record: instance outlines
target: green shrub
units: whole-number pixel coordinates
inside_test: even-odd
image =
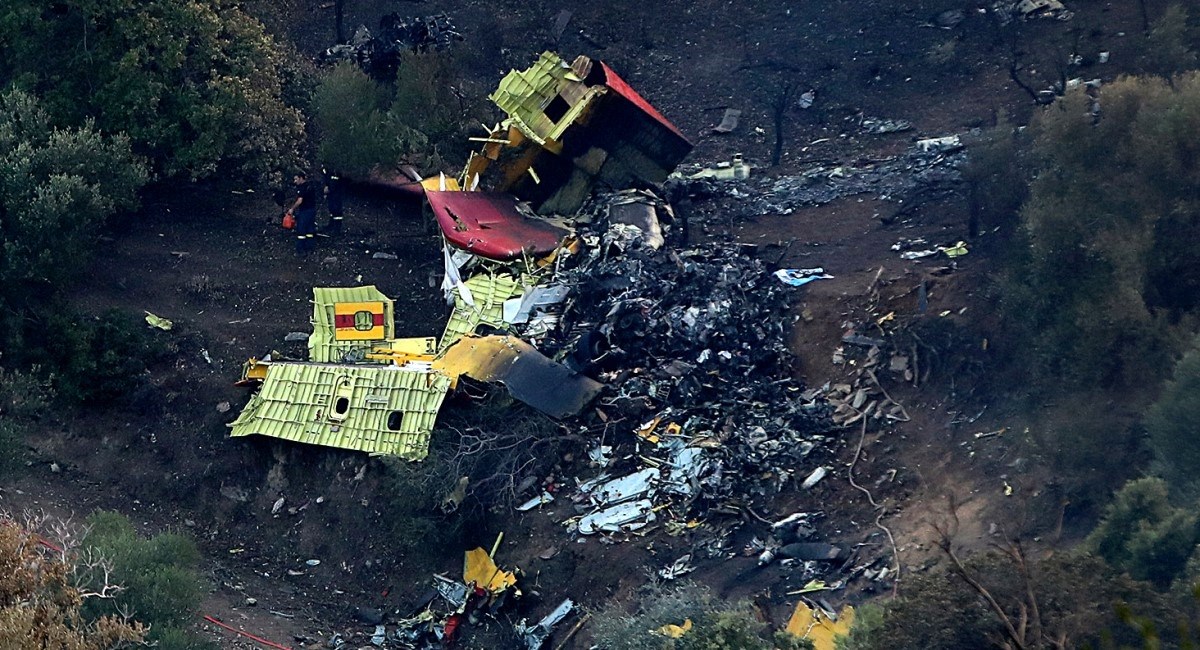
[[[455,480],[440,454],[434,452],[422,462],[415,463],[390,457],[380,459],[384,469],[383,493],[387,519],[391,524],[390,536],[395,552],[399,555],[434,561],[453,556],[461,550],[465,542],[463,536],[466,531],[475,528],[473,516],[475,512],[466,508],[454,509],[442,508],[443,500],[455,488]]]
[[[5,476],[17,466],[24,453],[23,437],[29,423],[41,417],[53,396],[53,392],[47,381],[30,374],[7,370],[0,366],[0,477]]]
[[[1068,92],[1055,105],[1038,114],[1031,127],[1033,142],[1029,164],[1033,182],[1023,208],[1016,255],[1001,279],[1004,309],[1023,354],[1022,362],[1043,382],[1070,388],[1094,387],[1136,390],[1155,385],[1188,332],[1188,324],[1200,305],[1200,289],[1182,293],[1172,285],[1200,262],[1200,254],[1180,245],[1200,209],[1200,197],[1190,190],[1200,179],[1200,77],[1193,73],[1177,77],[1173,89],[1159,79],[1124,77],[1101,89],[1099,116],[1092,115],[1092,100],[1083,89]]]
[[[718,608],[713,595],[707,587],[687,581],[666,584],[654,583],[646,585],[636,599],[637,609],[632,614],[628,612],[628,603],[621,601],[611,601],[595,613],[594,619],[597,623],[593,640],[603,650],[660,650],[672,648],[670,639],[649,632],[668,624],[681,625],[688,619],[695,624],[706,619]]]
[[[80,124],[91,118],[102,132],[127,134],[136,151],[150,158],[158,175],[195,180],[217,176],[256,179],[296,160],[304,129],[300,113],[281,101],[280,49],[259,23],[228,0],[108,0],[48,4],[39,0],[11,0],[0,15],[0,40],[5,50],[0,60],[0,78],[16,80],[16,84],[41,96],[51,114],[63,123]]]
[[[798,638],[784,631],[777,631],[772,635],[766,636],[766,625],[755,617],[744,603],[720,610],[701,620],[700,624],[690,633],[676,641],[674,647],[678,650],[813,650],[811,641]]]
[[[1144,435],[1136,423],[1137,414],[1124,408],[1099,391],[1087,391],[1064,396],[1061,404],[1040,412],[1040,422],[1030,429],[1030,438],[1040,457],[1048,466],[1073,511],[1096,513],[1111,501],[1112,495],[1144,466],[1149,456],[1144,444]],[[1096,404],[1097,408],[1079,409],[1079,404]]]
[[[47,347],[55,347],[54,337],[70,338],[76,334],[70,329],[55,331],[46,328],[62,307],[55,302],[56,291],[70,284],[95,248],[95,237],[110,216],[136,208],[139,190],[148,177],[144,166],[132,155],[127,138],[102,136],[90,122],[73,129],[56,128],[49,115],[32,95],[15,89],[0,94],[0,348],[8,353],[5,363],[22,368],[38,362],[37,355]],[[56,369],[54,364],[46,364],[46,370]]]
[[[1087,545],[1114,567],[1126,571],[1136,580],[1146,580],[1164,589],[1182,573],[1200,538],[1200,516],[1192,509],[1175,508],[1168,502],[1168,485],[1159,478],[1144,478],[1130,482],[1118,492],[1106,511],[1102,520],[1088,538]]]
[[[1140,58],[1140,62],[1147,73],[1161,76],[1168,79],[1179,73],[1196,69],[1199,59],[1190,38],[1189,27],[1189,12],[1180,4],[1170,4],[1152,25],[1146,41],[1144,53]]]
[[[426,164],[433,169],[443,169],[448,165],[456,168],[464,164],[468,153],[475,148],[467,137],[489,117],[480,98],[484,95],[472,88],[464,88],[465,76],[459,71],[460,59],[444,52],[431,51],[422,53],[406,52],[401,54],[393,98],[389,111],[391,119],[410,126],[426,138],[432,150],[425,152]]]
[[[128,518],[113,512],[97,512],[87,519],[90,529],[83,541],[84,548],[92,550],[112,562],[112,581],[125,587],[113,600],[89,599],[85,610],[92,618],[124,611],[131,613],[134,619],[150,626],[149,640],[161,643],[160,647],[175,650],[208,650],[215,647],[190,631],[196,619],[203,592],[203,583],[196,570],[200,557],[195,544],[184,536],[171,533],[162,534],[146,539],[138,536]],[[93,570],[80,576],[85,584],[93,583],[101,577]]]
[[[1013,625],[1025,630],[1027,647],[1048,647],[1042,641],[1047,638],[1063,641],[1062,647],[1124,647],[1135,642],[1140,648],[1142,632],[1131,628],[1118,616],[1117,609],[1128,603],[1166,635],[1171,636],[1179,612],[1148,585],[1118,574],[1097,557],[1076,553],[1059,553],[1040,559],[1026,557],[1026,574],[1007,554],[982,553],[963,559],[964,570],[988,592]],[[957,650],[961,648],[1015,647],[1006,637],[1000,615],[955,571],[937,571],[905,580],[900,597],[883,604],[882,622],[856,622],[847,641],[840,646],[846,650],[891,650],[901,648],[920,648],[924,650]],[[1035,594],[1038,609],[1034,617],[1028,594]]]
[[[1177,575],[1172,586],[1172,593],[1185,602],[1190,601],[1194,604],[1200,604],[1200,544],[1192,552],[1182,571]]]
[[[966,181],[971,212],[968,233],[972,238],[986,231],[1015,222],[1021,206],[1028,196],[1029,184],[1029,171],[1024,164],[1023,153],[1028,144],[1014,127],[1002,119],[995,127],[987,130],[977,139],[969,144],[970,157],[962,172]]]
[[[883,606],[871,603],[866,603],[856,609],[854,622],[846,636],[840,637],[835,637],[835,650],[867,650],[875,647],[879,647],[881,640],[879,636],[884,626],[885,618],[885,611]]]
[[[13,371],[0,367],[0,419],[7,418],[18,420],[31,420],[40,417],[54,396],[54,392],[47,381],[36,376],[36,374]]]
[[[687,581],[667,584],[654,583],[644,586],[637,599],[638,609],[630,615],[626,602],[612,601],[595,614],[596,626],[594,641],[603,650],[800,650],[812,647],[810,641],[799,639],[781,630],[767,636],[767,626],[756,618],[746,602],[719,602],[707,587]],[[694,627],[677,640],[655,632],[667,624],[682,625],[690,619]]]
[[[1175,366],[1173,379],[1167,383],[1160,397],[1148,412],[1145,424],[1156,460],[1156,470],[1176,492],[1194,499],[1200,496],[1200,478],[1195,471],[1200,465],[1200,342],[1196,342]]]
[[[424,53],[407,52],[401,55],[396,80],[390,84],[379,84],[355,66],[344,62],[327,71],[316,90],[313,103],[315,118],[321,137],[318,155],[323,164],[360,178],[376,167],[387,168],[404,163],[435,170],[462,163],[470,149],[467,132],[483,121],[481,105],[459,89],[461,76],[456,67],[456,60],[447,54],[433,51]]]
[[[56,129],[48,114],[33,96],[16,89],[0,94],[0,299],[11,307],[42,299],[74,277],[95,246],[94,237],[110,216],[137,207],[137,193],[148,177],[145,168],[132,154],[128,138],[102,136],[89,122],[76,129]]]
[[[164,354],[165,348],[158,335],[163,333],[149,328],[144,321],[115,310],[111,310],[97,318],[53,312],[32,320],[24,338],[31,347],[21,357],[28,362],[39,365],[50,372],[56,393],[70,403],[97,405],[125,399],[148,381],[148,366]]]
[[[19,464],[25,452],[23,439],[26,432],[26,424],[12,418],[0,417],[0,478],[7,478]]]
[[[413,157],[422,154],[429,144],[424,136],[406,124],[393,120],[387,111],[389,101],[387,91],[358,68],[350,63],[341,63],[329,70],[322,79],[315,92],[313,105],[316,124],[319,128],[321,139],[317,155],[323,164],[353,177],[364,178],[374,167],[388,167],[404,162],[417,162]]]

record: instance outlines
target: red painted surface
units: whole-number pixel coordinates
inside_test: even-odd
[[[687,142],[687,139],[678,129],[647,101],[642,97],[606,64],[600,61],[605,77],[605,85],[681,138]]]
[[[509,194],[484,192],[429,191],[425,194],[446,239],[453,245],[480,256],[496,260],[510,260],[526,255],[539,257],[553,252],[568,232],[544,221],[525,216],[518,209],[516,199]]]
[[[356,329],[355,314],[336,314],[334,320],[335,329]],[[372,313],[372,322],[374,326],[382,326],[384,323],[384,315],[381,313]]]

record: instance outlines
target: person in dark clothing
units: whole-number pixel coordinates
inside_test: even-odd
[[[318,188],[315,183],[308,181],[306,173],[298,171],[293,178],[296,194],[296,198],[288,210],[296,219],[295,231],[297,236],[296,249],[297,255],[305,255],[315,247],[316,215],[319,198]]]
[[[323,169],[325,186],[324,192],[331,219],[325,231],[331,235],[338,235],[342,232],[344,216],[344,197],[345,185],[340,173]]]

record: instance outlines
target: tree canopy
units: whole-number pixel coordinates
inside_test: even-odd
[[[40,98],[55,122],[80,126],[90,119],[102,133],[127,135],[135,151],[151,160],[153,171],[162,176],[198,180],[220,174],[241,178],[260,178],[296,160],[304,126],[299,111],[283,103],[279,47],[258,22],[229,0],[11,0],[0,14],[0,86],[12,83]]]
[[[1032,341],[1033,367],[1042,377],[1071,379],[1080,385],[1139,386],[1162,377],[1171,357],[1189,333],[1188,321],[1200,307],[1200,285],[1193,273],[1200,265],[1200,257],[1193,244],[1200,230],[1200,75],[1192,73],[1176,77],[1172,85],[1160,79],[1125,77],[1096,91],[1074,90],[1034,119],[1030,195],[1022,210],[1022,260],[1008,274],[1005,299],[1023,340]]]

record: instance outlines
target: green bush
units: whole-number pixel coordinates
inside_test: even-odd
[[[29,423],[41,417],[53,396],[53,392],[46,381],[30,374],[7,370],[0,366],[0,477],[4,476],[17,466],[24,452],[23,438]]]
[[[19,464],[25,452],[23,440],[26,430],[26,424],[12,418],[0,417],[0,478],[7,478]]]
[[[1137,414],[1097,391],[1086,391],[1063,396],[1061,404],[1046,409],[1039,414],[1040,422],[1030,429],[1030,439],[1042,460],[1047,464],[1073,511],[1097,513],[1110,502],[1113,494],[1128,480],[1138,475],[1138,468],[1143,467],[1149,456],[1144,444],[1144,435],[1136,422]],[[1079,404],[1096,404],[1097,408],[1079,409]]]
[[[56,129],[49,115],[33,96],[17,89],[0,94],[0,299],[11,305],[43,299],[47,293],[74,277],[95,246],[94,237],[110,216],[137,207],[137,193],[148,177],[144,166],[132,155],[128,138],[103,136],[88,122],[76,129]]]
[[[688,581],[667,584],[652,583],[644,587],[636,600],[639,608],[632,614],[627,611],[628,603],[614,600],[595,613],[596,627],[594,642],[603,650],[800,650],[813,647],[809,641],[796,638],[782,631],[767,636],[767,626],[756,618],[746,602],[719,602],[707,587]],[[667,624],[682,625],[688,620],[692,621],[694,628],[677,640],[655,632]]]
[[[720,610],[702,620],[698,627],[678,640],[674,647],[678,650],[812,650],[813,646],[810,641],[798,638],[785,631],[777,631],[772,635],[766,636],[767,625],[756,619],[745,603]]]
[[[280,49],[259,23],[229,0],[105,0],[48,4],[40,0],[11,0],[0,15],[0,76],[42,97],[51,115],[65,123],[79,125],[92,118],[101,132],[127,134],[136,151],[150,158],[158,175],[195,180],[217,176],[256,179],[297,160],[303,132],[301,115],[281,100]]]
[[[1028,196],[1029,183],[1028,170],[1023,163],[1023,152],[1027,144],[1013,125],[1001,120],[995,127],[987,130],[977,139],[969,144],[970,157],[962,172],[966,181],[971,213],[969,217],[968,232],[971,237],[1014,222],[1022,205]]]
[[[445,512],[440,506],[447,493],[453,489],[454,483],[438,455],[432,454],[419,464],[390,457],[380,459],[384,469],[383,492],[387,518],[391,523],[391,540],[397,554],[435,560],[461,550],[461,537],[466,526],[464,511]]]
[[[328,70],[315,91],[313,107],[321,138],[318,154],[322,164],[361,179],[375,167],[388,168],[404,163],[433,170],[461,164],[470,148],[467,133],[483,120],[481,105],[458,88],[461,77],[454,58],[442,52],[406,53],[401,56],[396,80],[390,84],[379,84],[355,66],[344,62]]]
[[[54,347],[56,337],[69,338],[76,335],[70,328],[56,331],[46,328],[61,308],[55,301],[56,291],[70,284],[95,248],[95,237],[110,216],[136,208],[138,192],[148,176],[144,167],[133,155],[126,137],[103,137],[90,122],[73,129],[56,129],[49,115],[32,95],[16,89],[0,94],[0,348],[9,352],[5,362],[16,368],[36,363],[39,348]]]
[[[611,601],[595,613],[594,619],[597,623],[593,640],[603,650],[662,650],[671,647],[671,641],[650,632],[668,624],[681,625],[687,620],[692,620],[694,624],[707,618],[717,607],[714,597],[708,587],[687,581],[667,584],[653,583],[646,585],[636,599],[637,609],[632,613],[628,613],[628,603],[621,601]]]
[[[318,157],[324,165],[356,178],[364,178],[375,167],[389,167],[405,162],[419,162],[415,158],[423,154],[429,144],[425,136],[408,125],[393,119],[387,110],[389,100],[387,90],[351,63],[341,63],[329,70],[322,79],[315,92],[313,105],[315,120],[320,132],[321,141],[318,150]]]
[[[425,152],[426,164],[432,169],[443,169],[448,165],[455,167],[465,164],[467,155],[474,147],[468,138],[489,116],[480,98],[484,95],[473,88],[465,88],[465,76],[459,71],[460,59],[444,52],[430,51],[421,53],[409,52],[402,53],[394,89],[394,98],[389,110],[390,119],[409,125],[427,139],[432,150]]]
[[[1152,25],[1146,41],[1144,54],[1139,58],[1145,72],[1169,79],[1177,74],[1195,69],[1200,61],[1191,39],[1192,35],[1189,29],[1189,12],[1180,4],[1170,4]]]
[[[204,586],[196,570],[200,557],[195,544],[184,536],[171,533],[162,534],[146,539],[138,536],[128,518],[113,512],[97,512],[87,519],[90,529],[83,541],[83,547],[92,550],[111,562],[113,581],[125,588],[112,600],[89,599],[85,610],[92,618],[124,611],[131,613],[134,619],[150,626],[148,640],[160,642],[160,647],[175,650],[208,650],[216,646],[201,639],[189,630],[196,620]],[[101,577],[93,569],[80,576],[85,584],[92,584]]]
[[[32,373],[25,373],[17,371],[10,371],[0,366],[0,419],[33,420],[41,416],[54,396],[54,392],[48,382]]]
[[[1148,412],[1145,424],[1156,460],[1155,468],[1175,492],[1193,499],[1200,497],[1200,478],[1195,470],[1200,464],[1200,340],[1182,358],[1175,367],[1173,379],[1167,383],[1161,395]]]
[[[37,365],[50,373],[52,384],[58,396],[70,403],[97,405],[125,399],[148,381],[148,366],[164,354],[166,348],[159,340],[162,333],[149,328],[144,321],[115,310],[111,310],[98,317],[91,317],[59,312],[39,315],[31,319],[24,337],[29,346],[18,358],[28,363]]]
[[[867,650],[873,647],[878,647],[878,639],[885,622],[885,611],[883,606],[871,603],[866,603],[856,609],[854,622],[846,636],[835,638],[835,650]]]
[[[1136,580],[1146,580],[1163,589],[1167,588],[1177,576],[1181,575],[1200,538],[1200,516],[1191,508],[1176,508],[1169,503],[1167,483],[1157,478],[1144,478],[1129,482],[1119,491],[1107,509],[1102,520],[1088,538],[1087,545],[1114,567],[1126,571]]]
[[[1032,184],[1022,211],[1017,254],[1001,281],[1005,313],[1024,354],[1022,361],[1041,381],[1061,386],[1137,389],[1155,385],[1187,333],[1200,305],[1200,287],[1182,294],[1174,284],[1200,263],[1200,252],[1180,244],[1192,230],[1186,227],[1200,212],[1200,198],[1191,189],[1200,179],[1200,76],[1194,73],[1177,77],[1173,89],[1160,79],[1124,77],[1101,89],[1098,116],[1092,114],[1093,100],[1081,89],[1071,91],[1036,117],[1031,126],[1033,144],[1029,161]]]
[[[1190,601],[1194,604],[1200,604],[1200,544],[1192,552],[1182,571],[1177,575],[1172,586],[1172,593],[1185,602]]]

